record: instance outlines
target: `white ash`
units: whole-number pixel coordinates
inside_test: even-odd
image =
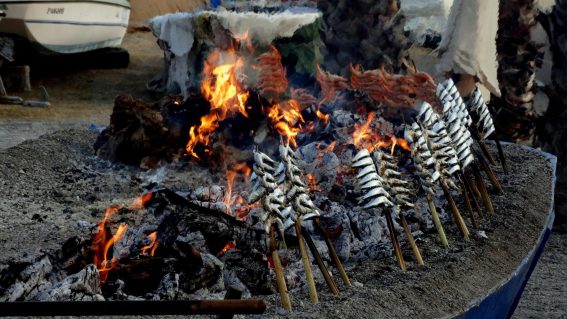
[[[48,279],[53,270],[53,266],[47,256],[45,256],[37,260],[32,260],[28,261],[29,265],[24,268],[17,276],[15,282],[9,287],[6,290],[0,297],[0,302],[9,302],[27,300],[34,300],[41,291],[52,287],[52,283]]]
[[[155,295],[152,299],[157,300],[175,300],[179,293],[179,281],[180,277],[179,274],[173,273],[168,273],[161,280]]]
[[[33,299],[43,301],[104,301],[100,287],[100,279],[99,274],[94,265],[89,265],[78,273],[67,277],[61,281],[54,284],[51,288],[43,290]]]

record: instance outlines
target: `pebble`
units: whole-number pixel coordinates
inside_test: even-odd
[[[354,286],[358,288],[360,288],[364,287],[364,284],[356,281],[353,281],[352,285],[353,283],[353,287]]]

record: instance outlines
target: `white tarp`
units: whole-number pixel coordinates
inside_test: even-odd
[[[425,35],[432,31],[440,34],[444,32],[447,23],[450,10],[454,0],[401,0],[401,11],[406,18],[405,30],[410,32],[411,36],[414,41],[422,42]]]

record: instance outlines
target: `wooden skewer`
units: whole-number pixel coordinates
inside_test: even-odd
[[[397,238],[397,234],[394,227],[393,221],[391,215],[389,211],[386,211],[385,214],[386,219],[391,239],[399,265],[403,272],[407,271],[406,265],[403,256],[399,242]]]
[[[493,171],[490,167],[490,166],[487,162],[481,155],[477,153],[477,157],[483,169],[489,178],[490,181],[494,188],[500,193],[504,193],[503,189],[500,183],[496,177]]]
[[[463,172],[466,184],[470,188],[471,192],[475,195],[474,198],[478,206],[478,202],[477,199],[482,201],[482,197],[481,194],[473,180],[472,176],[470,175],[468,171]],[[480,209],[479,208],[478,212],[481,217],[484,217],[484,215]]]
[[[331,278],[327,269],[321,256],[317,250],[315,245],[311,237],[307,231],[302,227],[301,229],[303,237],[305,240],[318,266],[321,272],[330,291],[335,295],[339,295],[339,291],[335,283],[332,278]]]
[[[488,160],[492,165],[496,165],[496,163],[487,146],[484,140],[480,140],[479,143],[483,152]]]
[[[453,218],[465,240],[468,241],[470,234],[461,214],[458,209],[446,183],[444,180],[440,180],[440,183],[443,189],[446,198],[450,206]]]
[[[290,299],[286,284],[285,279],[284,271],[277,248],[275,236],[275,230],[273,225],[270,229],[270,249],[276,275],[276,279],[282,305],[285,310],[290,311],[292,310],[291,300]]]
[[[476,186],[472,181],[473,180],[471,174],[470,175],[468,171],[462,171],[463,175],[465,178],[465,182],[469,185],[470,189],[475,196],[476,198],[481,199],[482,197],[480,194],[480,192]]]
[[[478,143],[481,149],[483,154],[486,156],[492,165],[496,165],[496,163],[494,159],[489,151],[487,146],[483,137],[476,126],[472,126],[471,128],[470,126],[470,132],[472,133],[473,137]]]
[[[448,247],[449,245],[448,241],[447,239],[442,225],[437,211],[433,201],[433,197],[431,194],[427,194],[427,199],[429,207],[430,212],[432,216],[433,221],[439,235],[439,238],[441,242],[444,247]]]
[[[295,227],[297,238],[299,243],[299,247],[304,267],[305,271],[307,284],[310,297],[311,301],[315,304],[319,303],[318,294],[316,288],[313,274],[310,261],[308,256],[307,251],[304,240],[302,235],[300,218],[298,218],[295,223]]]
[[[490,214],[494,214],[494,210],[493,205],[489,196],[481,174],[479,168],[474,164],[470,165],[473,167],[473,172],[475,176],[476,183],[478,188],[481,193],[483,201],[489,213]]]
[[[477,221],[472,209],[471,200],[469,194],[469,192],[465,186],[464,182],[460,179],[461,188],[464,199],[465,205],[465,207],[469,216],[471,220],[472,225],[474,229],[477,229],[478,227]],[[473,196],[475,195],[470,194]]]
[[[328,248],[329,254],[338,270],[341,277],[345,285],[351,287],[352,285],[348,276],[342,264],[340,259],[337,254],[336,250],[328,234],[325,230],[320,223],[320,218],[314,218],[313,221],[314,224],[323,237]]]
[[[469,175],[465,172],[461,172],[461,176],[462,180],[463,181],[466,188],[470,195],[470,199],[473,204],[474,208],[479,216],[480,218],[484,218],[484,214],[476,197],[473,190],[473,186]],[[480,192],[478,195],[479,199],[480,197]]]
[[[499,158],[504,172],[504,174],[508,175],[509,174],[509,170],[506,157],[505,156],[500,140],[497,138],[495,138],[495,141],[498,151]]]
[[[425,265],[418,247],[416,243],[412,233],[403,214],[400,213],[400,220],[405,233],[413,252],[416,261],[420,266],[424,266]]]

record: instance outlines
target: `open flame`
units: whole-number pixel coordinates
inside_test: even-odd
[[[242,175],[245,183],[248,183],[249,176],[250,176],[252,171],[250,167],[248,166],[246,162],[240,162],[234,164],[229,168],[227,170],[226,175],[227,179],[227,183],[226,194],[224,200],[224,204],[226,205],[227,213],[230,213],[234,204],[238,198],[242,198],[239,194],[236,199],[233,199],[232,192],[233,194],[233,189],[234,181],[237,175]]]
[[[190,138],[186,148],[186,152],[199,160],[199,155],[195,152],[195,147],[200,144],[206,147],[210,144],[211,136],[219,126],[219,123],[227,118],[240,114],[248,118],[246,103],[250,94],[243,87],[239,80],[237,75],[244,65],[244,60],[236,54],[234,49],[222,53],[217,50],[213,51],[206,60],[203,72],[204,76],[201,86],[201,93],[211,104],[210,113],[202,117],[200,125],[191,127],[189,134]]]
[[[374,148],[374,143],[377,139],[377,135],[372,132],[371,125],[375,117],[375,111],[368,114],[366,122],[362,125],[358,124],[355,125],[355,130],[353,134],[353,144],[358,148],[365,148],[371,152]]]
[[[150,238],[150,243],[140,249],[140,253],[143,255],[154,256],[155,252],[159,245],[159,243],[157,240],[157,232],[154,232],[148,235],[149,240]]]
[[[394,136],[387,136],[377,133],[372,127],[372,122],[375,117],[375,112],[368,113],[367,121],[363,124],[356,124],[353,136],[353,143],[358,149],[365,148],[370,152],[374,151],[376,149],[390,149],[391,154],[394,154],[395,149],[397,146],[407,151],[411,151],[409,144],[405,139]]]
[[[107,233],[107,223],[111,216],[118,212],[119,208],[118,206],[111,206],[106,209],[104,217],[98,225],[98,232],[94,235],[91,246],[91,250],[93,254],[93,261],[99,272],[101,284],[107,281],[109,271],[115,267],[119,259],[113,257],[109,261],[109,252],[116,242],[122,238],[128,228],[128,225],[121,224],[114,235]]]
[[[153,195],[151,192],[148,192],[134,199],[130,205],[129,209],[132,210],[140,210],[146,207],[147,203],[152,199]]]
[[[293,147],[297,147],[296,136],[303,131],[305,121],[301,113],[301,106],[296,100],[291,99],[280,103],[274,103],[266,112],[269,119],[278,133],[280,135],[286,138],[286,139]]]

